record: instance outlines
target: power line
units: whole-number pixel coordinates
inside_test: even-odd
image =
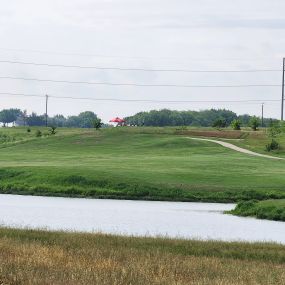
[[[0,60],[0,63],[16,64],[25,65],[39,66],[50,67],[71,68],[78,69],[91,69],[104,70],[127,71],[131,71],[154,72],[172,72],[195,73],[250,73],[273,72],[280,72],[283,70],[279,69],[258,69],[236,70],[201,70],[179,69],[161,69],[153,68],[155,69],[139,68],[130,68],[114,67],[92,66],[73,65],[53,64],[46,63],[30,62],[17,61],[5,60]]]
[[[58,96],[48,95],[48,98],[61,99],[83,100],[98,101],[104,101],[125,102],[130,102],[163,103],[255,103],[259,104],[262,102],[280,102],[280,100],[269,99],[267,100],[260,99],[244,100],[163,100],[141,99],[131,99],[109,98],[102,98],[86,97],[64,96]],[[0,95],[22,96],[25,97],[33,97],[46,98],[47,95],[33,94],[20,93],[0,92]]]
[[[85,54],[73,52],[67,52],[49,51],[41,50],[25,49],[5,48],[1,47],[0,50],[7,51],[21,52],[30,53],[48,54],[52,55],[71,56],[89,57],[93,57],[110,58],[121,58],[140,59],[151,59],[151,57],[130,56],[116,55],[112,55],[92,54]]]
[[[0,79],[20,80],[29,81],[45,82],[60,83],[74,84],[95,85],[119,86],[148,87],[166,87],[187,88],[241,88],[262,87],[279,87],[282,85],[278,84],[256,84],[234,85],[196,85],[164,84],[148,84],[126,83],[121,83],[103,82],[99,82],[77,81],[58,80],[46,79],[32,78],[18,77],[4,76],[0,76]]]
[[[68,96],[59,96],[61,97],[55,96],[50,96],[51,98],[66,99],[84,100],[103,101],[127,102],[135,102],[156,103],[258,103],[258,105],[261,101],[264,102],[278,102],[281,100],[166,100],[136,99],[127,99],[107,98],[99,98],[81,97],[83,98]]]
[[[4,92],[0,92],[0,95],[18,96],[29,97],[44,97],[44,95],[36,94],[32,94],[18,93]]]
[[[271,60],[276,60],[276,57],[268,58],[260,57],[262,58],[212,58],[214,57],[208,58],[196,58],[174,57],[169,57],[147,56],[137,56],[117,55],[95,54],[86,53],[72,52],[52,51],[32,49],[22,49],[12,48],[0,47],[0,50],[5,51],[21,52],[28,53],[33,53],[46,54],[55,55],[72,56],[89,57],[112,58],[130,59],[134,59],[159,60],[161,59],[166,60],[181,60],[186,61],[184,60],[199,61],[214,61],[212,62],[219,61],[253,61],[268,60],[273,61]]]

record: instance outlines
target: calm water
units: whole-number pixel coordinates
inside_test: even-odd
[[[221,212],[234,208],[233,204],[187,203],[165,202],[131,201],[78,199],[4,195],[0,195],[0,225],[21,228],[25,227],[34,228],[43,228],[53,230],[66,230],[90,232],[99,231],[107,233],[132,235],[151,236],[160,235],[172,237],[207,239],[257,241],[273,241],[285,244],[285,223],[279,222],[258,220],[250,218],[242,218],[224,214]]]

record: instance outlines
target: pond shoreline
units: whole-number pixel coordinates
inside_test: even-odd
[[[165,202],[198,203],[204,203],[227,204],[236,204],[236,208],[230,211],[225,211],[224,214],[228,214],[243,217],[252,217],[258,219],[276,221],[285,221],[285,206],[281,207],[282,215],[272,215],[272,211],[275,210],[280,211],[279,201],[284,201],[284,199],[268,200],[243,200],[242,202],[234,200],[232,201],[222,201],[214,199],[179,199],[171,198],[173,199],[168,199],[164,197],[143,197],[109,195],[94,196],[90,196],[74,194],[70,193],[66,194],[61,192],[57,193],[49,192],[41,192],[41,193],[30,191],[26,193],[23,191],[0,191],[0,195],[14,195],[23,196],[40,197],[63,198],[85,199],[96,200],[108,200],[131,201],[138,201],[161,202]],[[247,204],[253,201],[256,203],[261,203],[269,201],[273,203],[272,207],[263,207],[262,215],[257,213],[255,207],[252,207],[251,211],[246,210],[246,211],[240,209],[239,205]]]
[[[98,232],[133,236],[167,236],[172,238],[231,241],[263,241],[285,243],[285,238],[282,234],[283,223],[257,220],[253,218],[242,218],[224,214],[224,212],[233,210],[236,204],[210,203],[198,203],[151,201],[117,200],[50,197],[7,195],[0,194],[0,225],[15,228],[47,229],[51,231],[60,230],[83,232]],[[264,233],[264,227],[270,229]]]

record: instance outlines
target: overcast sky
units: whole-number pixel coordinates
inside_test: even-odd
[[[0,63],[0,77],[6,76],[75,81],[152,84],[212,85],[281,84],[282,59],[285,54],[285,0],[198,0],[24,0],[9,0],[0,4],[0,61],[6,60],[69,65],[158,69],[224,70],[233,69],[280,69],[280,72],[257,73],[203,73],[153,72],[84,69],[35,66]],[[281,87],[233,88],[192,88],[101,86],[0,79],[0,93],[48,94],[55,96],[132,99],[175,100],[261,100],[281,99]],[[245,113],[260,115],[261,104],[235,103],[139,103],[92,101],[50,98],[49,115],[60,113],[66,115],[77,114],[82,111],[92,110],[106,121],[115,116],[126,116],[145,110],[168,108],[182,110],[197,110],[211,108],[228,108],[240,114]],[[14,107],[44,113],[44,100],[40,98],[19,97],[1,94],[0,109]],[[265,103],[265,116],[280,117],[280,102]]]

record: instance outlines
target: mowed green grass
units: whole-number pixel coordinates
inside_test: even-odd
[[[59,232],[49,232],[30,230],[19,230],[0,228],[0,284],[88,284],[123,285],[127,284],[136,285],[163,284],[167,285],[178,284],[182,285],[197,284],[211,285],[232,284],[250,284],[279,285],[284,284],[285,276],[285,247],[277,244],[257,243],[242,243],[234,242],[230,243],[211,241],[206,242],[189,240],[172,240],[165,238],[146,238],[124,237],[100,234],[67,233]]]
[[[28,134],[25,128],[7,128],[0,131],[1,135],[7,135],[16,139],[0,143],[0,193],[11,193],[41,195],[133,199],[224,202],[234,202],[243,199],[256,199],[260,200],[285,198],[285,162],[250,156],[229,150],[213,143],[196,141],[191,140],[184,135],[178,135],[174,128],[116,128],[97,131],[93,130],[71,129],[58,129],[56,136],[35,137],[35,128]]]

